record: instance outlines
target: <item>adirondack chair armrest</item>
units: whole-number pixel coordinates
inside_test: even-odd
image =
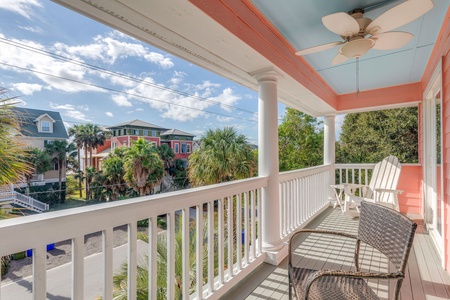
[[[398,195],[403,193],[403,190],[391,189],[385,189],[379,188],[375,188],[374,191],[381,193],[391,193],[396,194]]]
[[[355,195],[356,190],[358,190],[359,189],[361,194],[362,193],[365,194],[365,190],[363,193],[363,189],[367,189],[366,190],[370,188],[368,185],[356,184],[352,184],[352,183],[350,184],[344,184],[344,193],[347,195]]]

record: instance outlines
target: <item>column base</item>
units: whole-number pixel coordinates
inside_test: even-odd
[[[287,257],[288,253],[288,245],[284,243],[283,243],[281,248],[280,248],[276,250],[267,250],[265,251],[266,255],[265,262],[276,266],[280,264],[283,259]]]

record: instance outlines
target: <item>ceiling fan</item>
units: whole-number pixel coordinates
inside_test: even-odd
[[[325,27],[332,32],[340,35],[343,40],[312,47],[298,51],[295,54],[301,56],[329,49],[337,46],[341,46],[337,54],[332,61],[333,65],[342,63],[352,58],[358,59],[371,49],[386,50],[396,49],[401,47],[408,43],[413,37],[412,33],[397,31],[389,31],[406,24],[420,17],[433,8],[433,4],[432,0],[408,0],[388,10],[372,21],[372,20],[363,16],[366,9],[355,9],[347,13],[340,12],[324,16],[322,20]],[[391,1],[384,1],[380,4],[383,4]],[[379,7],[381,5],[377,4],[375,6]]]

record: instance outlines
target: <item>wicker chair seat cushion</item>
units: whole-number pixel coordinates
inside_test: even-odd
[[[308,299],[318,300],[319,299],[333,300],[346,299],[379,299],[377,295],[372,290],[364,279],[358,278],[326,276],[318,278],[311,286]],[[318,270],[307,269],[294,267],[290,267],[289,270],[294,288],[299,300],[303,299],[304,285],[308,277]]]

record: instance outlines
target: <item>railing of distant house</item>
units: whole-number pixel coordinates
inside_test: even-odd
[[[261,189],[267,185],[268,177],[259,177],[203,187],[71,209],[5,220],[0,221],[0,256],[8,255],[33,248],[33,299],[43,300],[47,297],[46,245],[60,241],[72,240],[72,276],[68,276],[72,290],[71,299],[84,299],[84,243],[85,235],[101,231],[103,242],[102,299],[113,299],[113,231],[116,226],[127,225],[128,233],[128,255],[126,261],[129,267],[126,287],[128,295],[127,299],[136,299],[137,274],[137,265],[142,261],[148,261],[148,265],[141,266],[149,269],[149,299],[157,299],[157,293],[161,292],[161,288],[165,288],[163,298],[174,299],[177,292],[181,292],[184,299],[217,299],[259,265],[266,257],[262,251],[261,232]],[[148,219],[148,260],[138,260],[137,241],[137,221]],[[162,242],[165,246],[166,256],[166,287],[157,286],[157,268],[163,267],[159,246]],[[158,233],[157,219],[163,215],[167,225],[165,233]],[[182,269],[174,267],[181,261]]]
[[[320,166],[280,173],[279,176],[280,209],[281,235],[285,240],[291,232],[299,228],[315,216],[324,209],[329,206],[330,202],[328,198],[330,193],[329,191],[331,166]]]
[[[41,212],[49,209],[49,205],[33,198],[19,193],[18,192],[14,192],[14,199],[21,204],[30,208]]]
[[[375,163],[370,164],[335,164],[335,184],[340,184],[351,183],[368,185],[370,180],[370,179]]]

